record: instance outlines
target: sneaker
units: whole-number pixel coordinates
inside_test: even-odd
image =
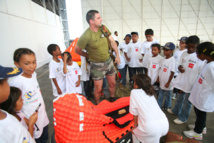
[[[176,94],[173,94],[172,99],[175,100],[176,98]]]
[[[188,127],[191,131],[192,130],[195,128],[195,125],[191,124],[192,125],[188,125]],[[202,132],[204,134],[208,133],[207,132],[207,128],[205,126]]]
[[[114,97],[110,97],[109,101],[112,102],[116,101],[116,98]]]
[[[188,131],[184,131],[183,133],[186,137],[198,140],[202,140],[203,138],[202,133],[200,134],[196,133],[194,130],[190,130]]]
[[[174,114],[171,109],[167,109],[167,112],[171,114]]]
[[[176,124],[181,124],[186,123],[182,121],[177,118],[176,119],[172,121]]]

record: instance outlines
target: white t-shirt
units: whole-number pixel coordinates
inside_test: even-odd
[[[22,125],[16,118],[5,111],[4,110],[0,110],[5,113],[6,113],[6,118],[1,120],[0,121],[0,143],[35,143],[35,141],[31,136],[27,129],[23,126]]]
[[[141,52],[141,54],[144,54],[143,61],[143,62],[142,66],[145,67],[146,67],[148,60],[152,55],[152,51],[151,46],[152,44],[159,43],[158,40],[154,39],[152,40],[154,41],[149,42],[147,41],[143,42]]]
[[[141,142],[150,143],[154,143],[158,141],[159,142],[160,137],[166,134],[168,134],[167,133],[169,129],[169,125],[168,120],[163,112],[160,108],[154,96],[150,96],[145,93],[142,89],[133,89],[131,92],[130,99],[130,103],[129,112],[134,115],[137,116],[138,116],[138,127],[132,131],[134,132],[134,133]]]
[[[16,87],[20,89],[22,93],[23,105],[21,112],[24,113],[25,117],[28,119],[33,114],[40,103],[41,103],[41,105],[38,111],[38,118],[36,123],[39,129],[39,131],[36,130],[36,126],[34,132],[34,138],[36,138],[36,139],[40,137],[43,131],[43,128],[48,125],[49,121],[45,108],[45,106],[41,92],[36,76],[36,74],[34,71],[31,78],[28,78],[24,77],[21,75],[11,78],[10,82],[9,80],[9,85],[12,86]]]
[[[185,92],[186,93],[190,93],[192,90],[193,85],[197,78],[204,65],[204,62],[197,58],[197,57],[196,53],[188,54],[186,50],[181,56],[180,59],[179,65],[182,65],[185,70],[184,74],[179,72],[177,76],[172,83],[172,84],[174,87],[179,89]]]
[[[81,81],[89,81],[90,79],[90,71],[91,67],[90,69],[90,64],[86,62],[86,60],[84,56],[81,56],[81,71],[83,71],[81,77]],[[86,63],[87,65],[87,69],[89,70],[86,70]]]
[[[151,84],[153,85],[157,80],[157,79],[159,72],[163,59],[163,57],[159,55],[155,56],[157,57],[153,57],[151,56],[148,61],[147,64],[146,68],[148,69],[148,75],[151,79]]]
[[[139,42],[133,43],[129,43],[124,52],[128,54],[127,55],[130,59],[130,61],[128,63],[129,67],[134,68],[142,67],[142,62],[138,61],[143,58],[142,57],[140,50],[141,52],[142,43],[138,41]]]
[[[175,72],[175,59],[173,56],[168,59],[164,58],[162,63],[161,68],[159,72],[159,76],[160,88],[164,90],[172,90],[173,88],[172,84],[174,77],[172,79],[168,88],[165,87],[165,85],[168,81],[171,74],[171,72]]]
[[[179,66],[180,58],[183,52],[188,50],[186,49],[182,50],[182,51],[179,49],[175,50],[175,51],[173,55],[176,61],[176,70],[174,76],[177,76],[179,72],[178,68]]]
[[[124,59],[126,66],[128,64],[128,60],[127,62],[124,52],[125,50],[128,46],[128,44],[127,44],[124,42],[122,43],[118,46],[120,51],[122,48],[123,53],[121,53],[122,57]],[[129,58],[129,55],[128,56]]]
[[[123,57],[122,58],[123,52],[120,51],[118,46],[119,57],[120,59],[120,64],[117,64],[117,69],[123,69],[125,66],[125,61]],[[113,55],[116,57],[115,51],[114,53],[113,51]]]
[[[214,112],[214,62],[212,62],[205,64],[205,65],[195,83],[193,86],[193,88],[189,98],[189,101],[197,108],[202,111],[207,112]]]
[[[117,36],[113,34],[112,36],[114,40],[119,42]]]
[[[21,112],[17,113],[17,114],[20,118],[21,119],[20,123],[27,129],[28,129],[28,125],[26,124],[25,119],[24,121],[25,115]]]
[[[70,65],[67,65],[67,72],[66,74],[62,74],[65,76],[66,80],[66,93],[79,93],[81,94],[82,92],[82,88],[80,84],[77,88],[76,85],[77,80],[78,82],[78,76],[82,74],[82,72],[80,68],[77,63],[73,61],[73,63],[70,67]],[[63,70],[63,65],[62,68]]]
[[[58,63],[52,59],[51,60],[49,64],[49,77],[51,80],[53,92],[54,97],[55,96],[59,96],[58,91],[57,93],[57,89],[52,79],[55,78],[56,78],[56,80],[62,92],[62,94],[65,93],[66,89],[65,84],[65,78],[62,73],[63,71],[62,67],[63,63],[62,59],[58,59],[61,61]]]

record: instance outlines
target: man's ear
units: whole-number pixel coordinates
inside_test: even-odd
[[[14,64],[16,67],[20,67],[19,63],[18,62],[14,62]]]

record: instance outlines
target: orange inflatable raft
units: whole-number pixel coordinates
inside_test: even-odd
[[[71,142],[78,143],[106,143],[111,142],[109,143],[120,142],[131,142],[131,135],[130,131],[134,125],[133,116],[129,112],[129,105],[130,97],[125,97],[121,98],[112,103],[105,100],[100,103],[101,104],[95,105],[90,102],[86,100],[84,96],[77,94],[73,93],[71,94],[67,94],[60,96],[55,99],[53,104],[54,108],[54,119],[55,139],[57,143],[73,143]]]

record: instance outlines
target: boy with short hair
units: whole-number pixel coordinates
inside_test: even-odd
[[[53,57],[50,62],[49,65],[49,77],[51,80],[53,91],[53,95],[56,97],[63,94],[63,92],[64,94],[66,90],[65,87],[66,87],[65,82],[65,78],[62,73],[63,72],[62,65],[63,67],[63,63],[62,59],[60,59],[57,57],[61,55],[60,47],[58,45],[54,44],[50,44],[47,48],[48,51]]]
[[[125,53],[124,52],[126,48],[127,48],[129,43],[130,43],[131,39],[131,35],[129,34],[127,34],[124,39],[126,41],[122,43],[118,46],[118,47],[120,51],[119,52],[122,56],[123,60],[124,58],[125,64],[125,68],[124,66],[125,70],[125,80],[124,78],[125,82],[126,84],[126,79],[127,67],[129,71],[128,63],[127,58],[126,60]],[[129,73],[129,77],[131,80],[130,74],[130,70]]]
[[[0,142],[2,143],[6,143],[10,142],[11,143],[22,142],[35,143],[35,142],[34,138],[33,140],[30,134],[27,130],[16,118],[5,111],[0,109]],[[20,68],[16,68],[4,67],[0,66],[0,103],[2,103],[8,99],[10,93],[10,89],[9,85],[7,81],[8,78],[16,76],[22,73],[22,69]]]
[[[139,41],[138,40],[139,36],[138,38],[138,32],[131,32],[132,38],[132,43],[129,44],[127,48],[126,48],[124,52],[125,52],[125,56],[128,62],[128,64],[130,68],[130,75],[131,77],[137,73],[135,72],[142,73],[142,57],[141,52],[140,52],[142,47],[142,43]],[[133,80],[130,81],[133,82]]]
[[[143,62],[142,64],[144,73],[146,74],[147,73],[147,69],[146,68],[148,60],[152,55],[151,45],[156,43],[159,44],[158,40],[154,39],[153,40],[154,32],[152,29],[146,29],[145,34],[146,40],[147,41],[143,42],[142,46],[141,53],[143,57]]]
[[[183,52],[187,50],[186,47],[186,42],[188,37],[184,37],[186,36],[182,37],[178,40],[180,41],[179,44],[179,49],[175,50],[174,54],[173,55],[176,61],[176,70],[174,76],[175,79],[177,75],[178,75],[179,71],[178,69],[179,63],[180,58]],[[178,89],[174,88],[173,92],[174,92],[172,99],[175,99],[176,97],[176,95],[178,91]]]
[[[164,95],[165,97],[165,102],[164,100],[163,110],[165,110],[171,107],[171,99],[172,91],[173,87],[171,83],[174,77],[175,67],[175,60],[173,56],[173,52],[175,48],[175,45],[171,42],[166,43],[164,47],[164,52],[165,58],[164,58],[162,63],[161,66],[159,73],[158,82],[159,80],[160,86],[159,95],[157,101],[161,109],[162,107],[162,103],[164,99]]]
[[[188,99],[192,90],[194,83],[196,80],[201,71],[204,64],[200,59],[198,59],[196,52],[196,48],[200,41],[198,37],[194,35],[189,37],[186,42],[187,46],[187,51],[183,52],[183,54],[181,55],[178,69],[179,71],[178,75],[173,82],[173,86],[181,91],[178,94],[174,108],[172,110],[170,109],[167,110],[169,113],[178,115],[178,119],[177,117],[174,121],[173,119],[174,123],[178,124],[182,124],[187,121],[188,118],[191,110],[192,105],[190,101]]]

